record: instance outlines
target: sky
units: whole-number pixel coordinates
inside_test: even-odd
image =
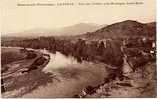
[[[2,7],[1,12],[1,26],[2,34],[9,33],[13,33],[31,29],[38,28],[57,28],[71,25],[79,23],[93,23],[102,25],[105,24],[110,24],[126,20],[134,20],[145,23],[155,21],[155,0],[1,0],[0,8],[1,7]],[[121,6],[115,5],[101,6],[82,6],[76,5],[80,2],[99,2],[103,3],[110,2],[112,1],[115,2],[127,2],[125,1],[131,2],[140,1],[144,3],[145,4],[139,5],[125,5]],[[75,5],[73,6],[17,6],[17,4],[23,4],[42,3],[57,3],[64,2],[73,2]]]

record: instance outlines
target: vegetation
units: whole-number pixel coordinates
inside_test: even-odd
[[[6,48],[2,48],[1,51],[1,61],[2,67],[4,64],[8,64],[8,63],[22,59],[27,55],[23,53],[24,54],[19,53],[19,50],[18,49]]]

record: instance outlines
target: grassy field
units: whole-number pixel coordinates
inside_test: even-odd
[[[25,53],[21,53],[19,49],[13,48],[1,48],[1,60],[2,66],[9,63],[19,60],[25,57],[27,55]]]
[[[8,70],[10,68],[6,65],[8,64],[16,61],[21,60],[27,56],[26,53],[22,53],[21,54],[20,49],[16,48],[3,48],[2,46],[1,51],[1,67],[2,73]]]

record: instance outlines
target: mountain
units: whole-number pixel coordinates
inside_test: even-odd
[[[99,25],[91,23],[81,23],[77,24],[61,28],[53,29],[38,28],[24,31],[22,32],[9,34],[9,36],[13,36],[20,37],[18,36],[25,37],[31,37],[46,36],[71,36],[83,34],[87,32],[92,32],[98,29],[103,27],[103,25]]]
[[[97,30],[98,31],[92,32],[87,33],[79,36],[82,37],[89,38],[91,39],[96,38],[100,39],[101,38],[113,38],[122,37],[126,37],[130,36],[128,37],[139,36],[144,36],[155,37],[156,33],[156,22],[148,23],[142,23],[135,21],[129,20],[125,20],[127,21],[120,22],[106,26],[102,28]]]

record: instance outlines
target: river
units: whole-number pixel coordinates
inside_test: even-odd
[[[82,89],[83,89],[87,86],[95,86],[103,82],[104,78],[107,77],[107,72],[105,68],[105,64],[101,64],[97,63],[87,62],[83,61],[82,63],[78,63],[73,57],[68,57],[64,55],[59,52],[56,52],[56,54],[54,54],[46,50],[37,50],[45,54],[49,54],[50,56],[50,60],[48,64],[44,67],[42,71],[46,73],[48,72],[53,74],[52,76],[53,82],[43,86],[40,86],[29,93],[24,94],[22,97],[23,98],[63,98],[68,98],[72,97],[77,94],[81,93]]]

